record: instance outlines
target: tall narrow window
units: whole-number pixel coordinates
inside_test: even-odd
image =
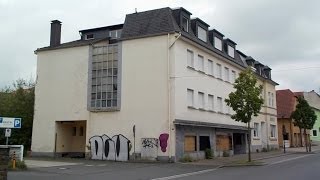
[[[268,106],[271,107],[271,92],[268,92]]]
[[[198,61],[199,71],[200,71],[204,72],[204,57],[200,55],[198,55]]]
[[[222,68],[221,64],[216,63],[218,64],[216,64],[217,70],[217,78],[223,79],[222,78]]]
[[[230,46],[228,46],[228,55],[232,57],[233,59],[234,57],[234,48]]]
[[[214,74],[213,67],[214,69],[213,65],[213,61],[209,60],[208,61],[208,74],[210,75],[214,75]]]
[[[198,92],[198,97],[199,107],[200,109],[204,109],[205,105],[204,98],[204,93],[202,92]]]
[[[194,68],[194,53],[192,51],[188,50],[187,51],[187,65],[190,67]]]
[[[253,137],[259,137],[259,123],[254,123],[253,133]]]
[[[198,38],[201,40],[205,42],[207,42],[207,31],[203,28],[199,26],[198,27],[197,31],[198,29]]]
[[[271,93],[271,107],[274,107],[274,95],[275,94]]]
[[[276,126],[274,125],[270,125],[270,137],[275,138],[276,136]]]
[[[229,74],[229,68],[225,67],[225,81],[229,81],[228,82],[230,81]]]
[[[186,17],[182,17],[182,30],[186,32],[188,32],[189,22],[189,21]]]
[[[214,47],[219,50],[222,51],[222,43],[221,39],[220,39],[216,37],[214,37]]]
[[[194,107],[194,91],[191,89],[187,89],[187,96],[188,106],[190,107]]]
[[[209,94],[208,95],[208,109],[212,111],[214,111],[214,96]]]
[[[222,98],[221,97],[217,97],[218,113],[219,112],[223,113],[222,112],[223,107]]]
[[[231,83],[234,83],[236,78],[236,72],[232,70],[231,73]]]
[[[72,136],[76,136],[77,133],[76,132],[77,128],[76,127],[72,127]]]

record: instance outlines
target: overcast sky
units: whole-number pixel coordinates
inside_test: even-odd
[[[81,1],[77,0],[55,0],[51,1],[37,0],[20,1],[16,0],[0,0],[0,50],[1,54],[0,61],[0,89],[19,78],[30,79],[36,77],[36,56],[33,52],[38,48],[49,45],[50,21],[56,19],[62,21],[62,42],[79,39],[79,30],[115,24],[123,23],[126,14],[133,13],[137,7],[138,12],[148,10],[165,7],[183,7],[191,12],[193,17],[198,17],[209,24],[211,28],[215,28],[237,43],[237,49],[272,68],[272,79],[280,84],[276,89],[290,89],[294,91],[309,91],[314,90],[319,92],[320,88],[320,12],[320,1],[316,0],[303,1],[281,0],[176,0],[159,0],[155,1],[147,0],[118,0],[114,1],[100,0]]]

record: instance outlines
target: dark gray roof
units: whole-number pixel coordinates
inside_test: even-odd
[[[193,126],[210,127],[222,129],[227,129],[238,130],[242,130],[247,131],[247,127],[245,126],[241,126],[225,124],[213,123],[207,122],[195,121],[183,120],[179,119],[175,119],[173,123],[177,125],[189,126]]]
[[[169,33],[177,32],[181,31],[177,24],[174,20],[172,13],[172,10],[168,7],[164,8],[136,13],[126,15],[126,17],[122,33],[121,39],[127,39],[143,37],[164,34]]]
[[[41,48],[38,48],[35,52],[35,53],[40,51],[51,50],[59,49],[64,48],[68,48],[82,46],[88,45],[108,39],[109,38],[102,38],[100,39],[84,40],[79,40],[63,43],[57,46],[49,46]]]

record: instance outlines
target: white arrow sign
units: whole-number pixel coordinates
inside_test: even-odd
[[[0,117],[0,128],[21,128],[21,118],[14,118],[4,117]]]

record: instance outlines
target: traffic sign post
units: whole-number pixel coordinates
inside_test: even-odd
[[[7,128],[5,129],[6,145],[8,145],[8,138],[11,137],[11,128],[21,128],[21,118],[4,117],[0,117],[0,128]]]

